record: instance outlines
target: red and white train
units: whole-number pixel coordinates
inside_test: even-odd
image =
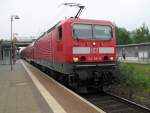
[[[112,83],[114,76],[114,71],[116,63],[116,46],[115,27],[112,22],[109,21],[99,20],[83,19],[77,18],[70,18],[59,22],[53,27],[47,31],[41,36],[21,52],[21,56],[28,61],[41,67],[46,70],[50,70],[51,74],[57,72],[55,78],[70,85],[71,87],[79,89],[86,88],[84,89],[93,88],[101,88],[105,85]]]

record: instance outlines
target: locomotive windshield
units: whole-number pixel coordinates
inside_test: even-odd
[[[112,31],[111,26],[107,25],[98,25],[92,24],[94,25],[90,24],[81,24],[77,23],[73,25],[73,36],[77,39],[101,39],[108,40],[112,38]]]

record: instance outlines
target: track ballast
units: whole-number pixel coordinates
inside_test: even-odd
[[[90,102],[106,112],[107,113],[150,113],[150,109],[144,107],[133,102],[127,100],[120,97],[115,96],[104,92],[100,93],[92,94],[87,94],[81,95],[82,97],[86,99]]]

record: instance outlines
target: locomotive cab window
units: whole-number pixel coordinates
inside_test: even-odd
[[[89,24],[74,24],[73,27],[73,34],[74,38],[75,38],[78,39],[76,38],[83,39],[88,39],[92,38],[92,26]]]
[[[90,24],[75,23],[73,26],[73,37],[76,39],[89,39],[93,40],[95,39],[106,40],[110,40],[112,37],[112,30],[111,26],[107,25]]]
[[[58,27],[58,40],[62,40],[62,27],[60,27],[62,26]]]
[[[93,38],[97,39],[101,39],[108,40],[112,38],[112,31],[110,26],[94,25],[93,30]]]

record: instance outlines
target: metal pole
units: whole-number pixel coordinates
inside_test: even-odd
[[[11,15],[11,38],[10,47],[11,45],[10,54],[10,60],[11,68],[11,72],[13,70],[12,59],[12,55],[13,53],[12,54],[13,48],[13,44],[12,37],[13,39],[12,34],[12,28],[13,18],[16,19],[20,19],[19,16],[15,15]]]
[[[13,70],[12,61],[12,50],[13,46],[12,39],[12,28],[13,16],[11,16],[11,34],[10,47],[11,45],[10,54],[10,60],[11,68],[11,72]]]

